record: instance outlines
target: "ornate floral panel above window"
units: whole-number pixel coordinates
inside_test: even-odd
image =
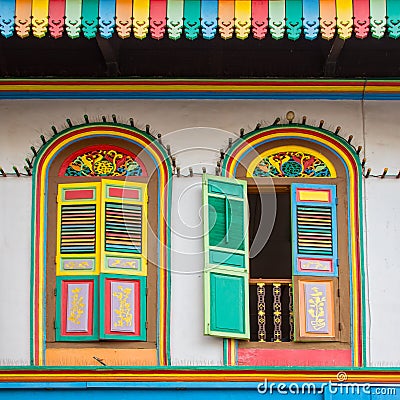
[[[321,154],[312,149],[295,146],[284,146],[275,148],[261,154],[252,164],[249,169],[250,176],[259,177],[266,177],[311,178],[309,177],[336,178],[336,173],[335,168],[329,160]]]
[[[106,146],[92,146],[84,149],[84,152],[80,151],[76,152],[66,159],[62,165],[60,171],[59,176],[85,176],[89,177],[94,176],[147,176],[146,168],[139,158],[134,154],[124,149],[113,146]]]

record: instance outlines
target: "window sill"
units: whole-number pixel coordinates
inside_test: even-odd
[[[156,349],[156,343],[147,341],[148,342],[132,341],[113,341],[98,341],[88,342],[90,341],[80,342],[67,341],[61,342],[47,342],[45,346],[49,349],[57,349],[61,348],[66,349],[75,349],[94,348],[115,350],[122,349]]]
[[[103,365],[93,357],[95,357],[107,366],[157,366],[157,352],[156,348],[146,349],[109,348],[91,347],[86,343],[86,348],[72,348],[68,347],[50,348],[46,348],[46,366],[89,366],[98,367]]]
[[[348,350],[350,349],[350,343],[334,342],[277,342],[259,342],[239,341],[239,348],[248,349],[257,349],[286,350],[297,350],[320,349]]]

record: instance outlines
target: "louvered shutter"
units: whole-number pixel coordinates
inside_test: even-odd
[[[249,339],[250,333],[249,323],[248,252],[248,218],[247,195],[247,183],[243,181],[207,175],[203,175],[203,211],[204,233],[204,252],[205,260],[204,271],[205,305],[205,334],[230,338]]]
[[[56,318],[56,340],[68,341],[91,340],[98,340],[97,307],[97,279],[99,260],[99,252],[100,191],[101,185],[97,183],[75,183],[71,184],[59,184],[58,189],[57,201],[58,205],[57,230],[56,281],[57,285]]]
[[[125,181],[120,181],[103,179],[102,183],[101,256],[102,260],[100,282],[100,338],[105,339],[132,340],[146,340],[146,292],[147,260],[147,184]]]
[[[147,275],[147,247],[146,243],[147,237],[147,188],[146,184],[124,181],[102,180],[102,235],[101,240],[102,264],[101,273],[108,273],[130,275]]]
[[[295,301],[296,321],[295,340],[301,341],[336,340],[338,336],[337,306],[337,278],[338,274],[337,223],[336,209],[337,205],[336,186],[332,185],[316,185],[292,184],[292,238],[294,294]]]

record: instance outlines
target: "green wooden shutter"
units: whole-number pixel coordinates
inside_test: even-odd
[[[248,218],[247,195],[247,183],[243,181],[207,175],[203,176],[203,197],[204,247],[205,263],[204,267],[205,309],[205,334],[228,338],[249,339],[250,335],[249,318],[249,301],[248,274],[249,270],[248,249]]]
[[[292,227],[293,281],[295,305],[295,340],[301,341],[338,340],[338,329],[337,312],[338,308],[337,287],[338,283],[337,278],[338,274],[337,257],[337,219],[336,212],[337,202],[335,185],[292,184]]]

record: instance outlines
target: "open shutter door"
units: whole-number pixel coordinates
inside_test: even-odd
[[[292,232],[294,292],[296,317],[295,341],[321,341],[338,340],[338,323],[337,318],[338,312],[337,287],[338,283],[337,246],[337,222],[336,209],[337,205],[336,186],[332,185],[316,185],[292,184]]]
[[[58,186],[57,250],[56,259],[57,291],[56,314],[56,339],[65,341],[98,340],[97,313],[97,286],[99,257],[100,183],[74,183],[72,184],[62,184]]]
[[[228,338],[249,339],[250,335],[249,319],[248,258],[248,219],[247,196],[247,183],[243,181],[207,175],[203,175],[203,194],[204,248],[205,259],[204,274],[205,296],[205,334]]]
[[[100,282],[100,339],[129,340],[146,340],[146,301],[147,251],[147,184],[125,181],[108,180],[104,179],[102,183],[102,215],[101,256],[102,260]]]

